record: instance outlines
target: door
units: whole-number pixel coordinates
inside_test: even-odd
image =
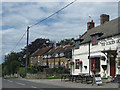
[[[110,60],[110,77],[111,75],[114,79],[116,73],[114,72],[116,72],[115,67],[115,61],[114,57],[111,57]]]

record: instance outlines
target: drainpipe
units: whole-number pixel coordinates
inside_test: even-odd
[[[89,43],[89,76],[90,74],[90,41]]]

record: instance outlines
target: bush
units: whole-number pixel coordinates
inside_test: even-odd
[[[39,72],[41,71],[37,72],[37,74],[44,74],[44,72]]]
[[[36,67],[28,66],[28,73],[33,74],[37,72],[35,68]]]
[[[18,70],[19,75],[23,78],[26,76],[26,68],[24,67],[19,68],[19,72]]]

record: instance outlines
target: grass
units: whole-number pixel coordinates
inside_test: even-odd
[[[15,79],[19,77],[17,77],[4,77],[4,79]]]
[[[61,77],[47,77],[49,78],[45,78],[48,79],[61,79]]]

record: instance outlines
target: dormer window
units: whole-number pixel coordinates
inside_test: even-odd
[[[92,41],[92,45],[97,45],[98,43],[98,39],[104,34],[101,32],[98,33],[98,32],[95,33],[90,35],[92,40],[90,41]]]
[[[98,43],[98,35],[94,35],[93,37],[92,35],[92,45],[97,45]]]
[[[47,58],[47,55],[45,55],[44,58]]]
[[[48,58],[52,57],[50,56],[52,55],[48,55]]]
[[[56,54],[55,53],[55,57],[58,57],[60,55]]]
[[[64,53],[60,53],[60,56],[63,57],[64,55]]]
[[[80,43],[85,39],[78,38],[80,39],[75,40],[75,49],[79,49],[79,47]]]

